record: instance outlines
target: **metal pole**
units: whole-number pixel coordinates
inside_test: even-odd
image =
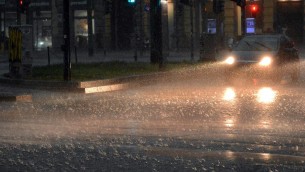
[[[70,15],[69,17],[70,9],[70,1],[68,0],[63,0],[63,19],[64,27],[63,31],[64,41],[64,80],[66,81],[70,81],[71,79],[71,68],[70,51]]]
[[[150,0],[151,10],[150,8],[151,15],[150,13],[151,35],[151,55],[150,60],[151,58],[151,63],[158,63],[159,65],[159,69],[162,69],[164,64],[163,55],[163,50],[162,45],[163,47],[162,34],[162,14],[161,1],[159,0]]]
[[[87,14],[88,30],[88,54],[91,58],[94,54],[93,37],[92,15],[92,8],[93,8],[92,4],[92,0],[87,0]]]
[[[0,33],[2,34],[2,20],[3,22],[2,13],[2,8],[6,8],[1,4],[0,6],[1,10],[0,15]],[[1,35],[1,36],[2,36],[3,35]]]
[[[16,0],[16,7],[17,21],[17,25],[21,25],[21,10],[20,12],[21,8],[20,10],[19,0]]]
[[[246,35],[246,11],[245,6],[242,6],[241,9],[241,16],[242,20],[241,18],[242,22],[242,31],[243,35]]]
[[[178,30],[179,32],[178,27],[178,18],[179,18],[178,14],[179,2],[178,0],[174,0],[174,24],[175,32],[174,30],[175,34],[175,47],[177,52],[179,45],[179,41]]]
[[[77,52],[77,48],[78,47],[74,46],[75,59],[75,63],[78,64],[78,57]]]
[[[51,48],[47,47],[48,61],[48,66],[50,66],[50,49]]]
[[[3,22],[4,28],[3,28],[5,36],[6,34],[6,7],[5,5],[4,8],[4,14],[3,19],[4,17],[3,21],[4,19],[4,24]],[[6,1],[5,4],[6,5]]]
[[[144,38],[145,40],[144,35],[144,30],[143,26],[144,28],[143,19],[143,1],[139,1],[140,5],[139,3],[140,8],[139,6],[140,11],[139,9],[140,16],[139,19],[140,19],[139,23],[140,22],[139,31],[139,35],[140,41],[139,39],[140,43],[140,57],[144,56],[143,55],[143,48]]]
[[[136,4],[134,6],[133,24],[134,28],[134,33],[133,35],[134,43],[133,47],[134,45],[134,59],[136,63],[138,59],[138,35],[139,37],[138,32],[138,22],[137,18],[138,8],[139,3],[137,1]]]
[[[26,24],[30,24],[30,11],[29,6],[26,10]]]
[[[193,33],[194,27],[193,14],[193,10],[194,4],[193,0],[191,0],[190,3],[191,3],[190,6],[190,12],[191,28],[191,35],[190,33],[191,40],[190,38],[191,42],[191,61],[194,62],[194,40]]]

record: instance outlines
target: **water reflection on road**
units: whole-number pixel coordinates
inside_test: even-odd
[[[283,87],[271,85],[253,86],[228,86],[224,84],[214,84],[208,83],[204,80],[193,80],[188,82],[175,82],[158,84],[116,92],[90,95],[68,94],[63,95],[51,92],[40,94],[34,94],[33,103],[1,103],[0,116],[0,151],[5,152],[3,144],[49,145],[48,150],[53,148],[60,149],[76,149],[83,146],[91,152],[100,151],[95,153],[100,157],[106,157],[110,160],[109,156],[118,157],[126,151],[141,152],[140,159],[149,156],[156,157],[156,164],[167,164],[157,157],[173,157],[177,165],[182,158],[189,157],[195,158],[198,163],[197,169],[203,169],[212,170],[205,164],[211,164],[209,160],[214,163],[223,158],[227,160],[246,162],[258,161],[262,163],[275,162],[285,155],[294,156],[298,163],[303,165],[305,145],[304,137],[305,109],[305,90],[301,87]],[[118,147],[123,150],[100,150],[106,147]],[[93,159],[98,156],[89,155]],[[64,146],[57,148],[57,146],[63,144]],[[78,152],[72,152],[75,156]]]

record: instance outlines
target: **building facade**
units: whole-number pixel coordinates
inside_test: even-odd
[[[189,49],[193,43],[195,49],[199,49],[200,45],[200,39],[204,36],[209,39],[213,40],[215,45],[225,45],[227,39],[232,38],[237,38],[245,34],[257,34],[269,32],[281,32],[286,29],[287,35],[291,37],[299,43],[303,42],[305,38],[304,30],[305,12],[305,8],[304,0],[248,0],[244,11],[232,1],[225,0],[224,9],[223,13],[215,14],[213,11],[213,0],[194,0],[189,2],[178,0],[161,0],[162,10],[162,27],[164,48],[170,50],[180,50]],[[71,41],[73,45],[80,49],[87,49],[89,44],[88,39],[89,33],[88,21],[91,20],[88,16],[88,11],[92,11],[92,22],[93,45],[95,49],[120,50],[128,50],[136,47],[144,51],[147,47],[150,37],[150,16],[150,0],[141,0],[134,4],[129,4],[127,0],[70,0],[71,12],[70,16],[71,30]],[[63,8],[63,0],[32,0],[27,13],[21,15],[21,24],[29,24],[33,26],[35,45],[37,49],[44,48],[48,46],[58,50],[63,42],[63,24],[62,20]],[[7,0],[4,4],[0,4],[1,13],[0,18],[0,27],[2,32],[7,33],[9,25],[16,25],[16,2]],[[257,17],[252,16],[250,8],[254,3],[259,7]],[[91,1],[92,7],[86,3]]]
[[[245,22],[243,22],[243,13],[241,8],[231,1],[225,1],[225,8],[224,12],[223,19],[224,32],[226,37],[237,37],[244,34],[255,34],[266,33],[271,32],[280,33],[286,30],[286,34],[292,38],[297,42],[300,43],[304,42],[304,11],[304,0],[253,0],[251,1],[247,1],[247,5],[245,9],[244,18]],[[251,5],[257,5],[258,11],[256,17],[251,16]]]

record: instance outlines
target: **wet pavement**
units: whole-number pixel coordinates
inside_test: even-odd
[[[16,88],[0,85],[0,92],[15,92],[28,93],[32,95],[32,102],[0,102],[0,171],[305,171],[305,85],[304,62],[302,62],[302,74],[300,83],[296,84],[290,83],[289,79],[284,79],[281,83],[261,82],[241,80],[229,85],[225,83],[222,74],[206,66],[201,69],[188,70],[190,76],[169,82],[157,82],[152,84],[120,91],[87,95],[74,93]],[[5,71],[5,63],[0,64]]]
[[[0,171],[6,171],[305,171],[305,87],[304,83],[292,84],[288,81],[280,84],[264,82],[258,83],[244,81],[233,85],[226,84],[220,74],[215,77],[199,77],[194,72],[194,77],[189,77],[176,81],[158,83],[121,91],[86,95],[80,94],[38,90],[29,90],[32,94],[33,102],[0,102]]]

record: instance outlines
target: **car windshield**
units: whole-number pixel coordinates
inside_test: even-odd
[[[276,37],[272,37],[254,36],[249,36],[251,37],[246,37],[241,40],[234,50],[237,51],[273,51],[277,49],[278,47],[278,43],[279,39]]]

